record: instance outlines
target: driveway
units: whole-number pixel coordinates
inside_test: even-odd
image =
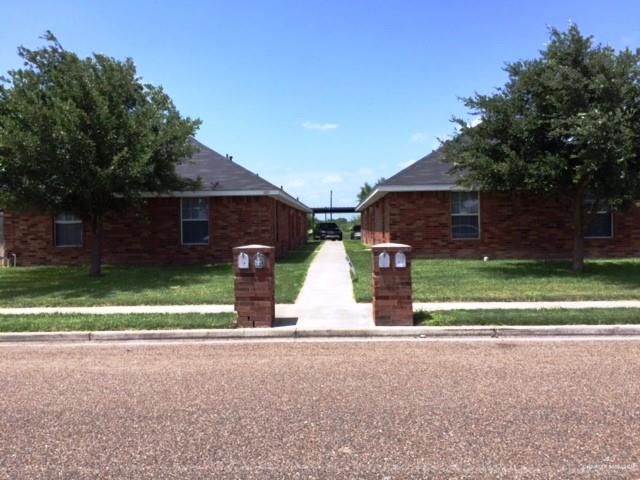
[[[618,479],[640,479],[640,343],[629,341],[489,341],[475,342],[400,342],[276,343],[59,346],[0,346],[0,478],[321,478]]]

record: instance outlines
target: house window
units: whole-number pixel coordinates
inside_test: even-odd
[[[209,206],[207,198],[183,198],[181,206],[182,244],[189,245],[208,244],[209,240]]]
[[[55,216],[55,229],[54,238],[56,247],[76,247],[82,245],[82,221],[77,217],[68,213],[63,213]]]
[[[452,239],[477,239],[480,237],[479,218],[479,192],[451,192],[451,215]]]
[[[613,238],[613,216],[611,210],[606,206],[599,206],[597,211],[594,214],[589,224],[585,226],[584,238]],[[588,213],[593,207],[594,199],[588,196],[585,202],[585,209]]]

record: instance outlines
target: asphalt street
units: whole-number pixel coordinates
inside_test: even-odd
[[[640,341],[538,341],[494,340],[489,341],[191,343],[156,345],[125,344],[113,345],[0,346],[0,478],[177,478],[269,478],[606,479],[640,479]]]

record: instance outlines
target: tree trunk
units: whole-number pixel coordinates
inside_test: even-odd
[[[573,225],[574,239],[572,268],[574,272],[582,272],[584,268],[584,216],[583,209],[584,195],[581,189],[574,198]]]
[[[91,253],[89,276],[93,277],[98,277],[102,275],[101,267],[103,228],[102,217],[98,216],[91,221],[91,228],[93,236],[93,241]]]

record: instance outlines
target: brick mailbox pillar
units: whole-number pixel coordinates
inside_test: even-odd
[[[235,284],[235,307],[238,317],[238,326],[243,327],[272,327],[275,316],[275,288],[274,277],[275,247],[259,245],[247,245],[233,248],[233,260]]]
[[[408,245],[391,243],[384,243],[372,246],[372,257],[373,315],[376,326],[413,326],[411,264],[410,253],[412,248]]]

